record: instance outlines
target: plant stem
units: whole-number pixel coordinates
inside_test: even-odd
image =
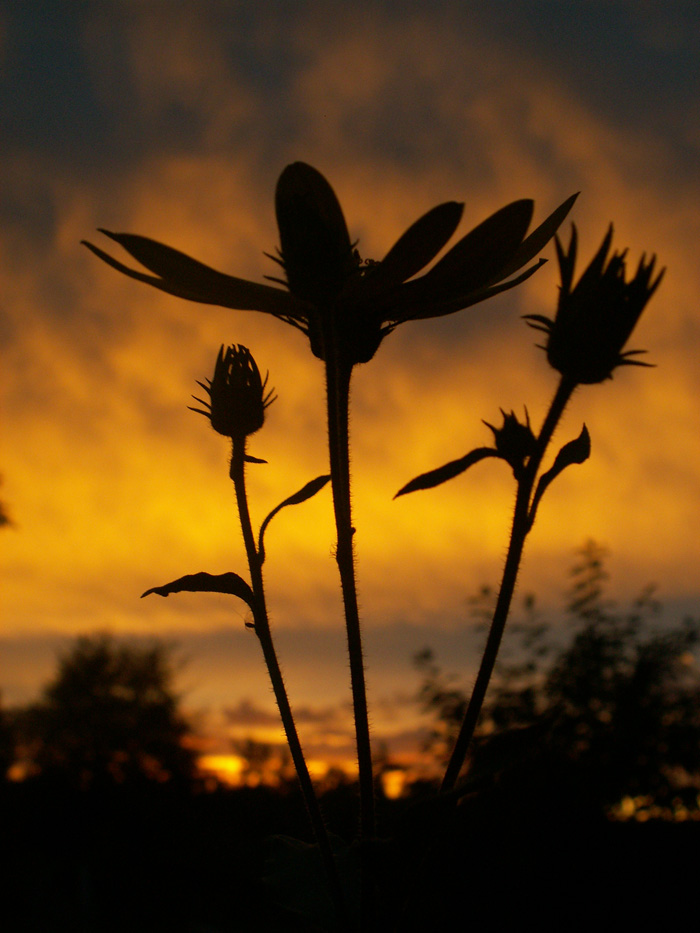
[[[326,360],[326,380],[330,470],[337,537],[336,558],[339,570],[345,615],[359,774],[360,816],[359,822],[361,887],[360,906],[360,930],[369,933],[375,929],[377,903],[372,852],[369,847],[375,837],[375,812],[374,783],[363,654],[355,572],[353,544],[354,528],[352,524],[350,485],[349,426],[349,397],[352,366],[341,359],[339,354],[330,353]]]
[[[518,485],[509,546],[501,583],[485,649],[467,710],[442,782],[441,793],[447,793],[454,789],[473,737],[493,670],[510,609],[526,537],[530,529],[530,512],[532,493],[539,468],[554,431],[575,388],[575,384],[562,377],[536,441],[536,446],[526,465]]]
[[[331,357],[326,362],[326,374],[330,468],[337,537],[336,561],[339,569],[345,613],[359,772],[360,804],[360,839],[366,841],[373,839],[375,834],[374,786],[363,655],[354,564],[353,541],[354,531],[351,514],[349,455],[349,393],[352,367]]]
[[[327,873],[331,896],[335,905],[341,929],[347,929],[346,923],[347,913],[343,894],[327,831],[302,749],[273,641],[266,604],[261,562],[252,528],[247,498],[245,479],[245,440],[241,443],[234,441],[233,445],[230,474],[234,484],[240,521],[248,562],[255,602],[253,613],[255,631],[260,642],[289,747],[312,826]]]

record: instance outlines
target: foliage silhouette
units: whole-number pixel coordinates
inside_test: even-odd
[[[236,575],[191,575],[147,592],[163,595],[185,589],[222,589],[247,601],[263,652],[328,879],[334,905],[335,927],[377,931],[386,916],[381,861],[385,840],[377,838],[375,762],[372,754],[355,562],[356,528],[352,517],[349,418],[350,385],[355,366],[371,361],[383,340],[401,323],[453,314],[523,282],[546,261],[536,257],[559,228],[576,199],[571,196],[528,236],[534,203],[523,199],[502,207],[441,255],[460,223],[463,206],[452,201],[437,206],[413,223],[379,263],[361,257],[333,188],[315,168],[297,161],[282,172],[274,195],[280,246],[276,261],[284,278],[267,277],[273,286],[224,275],[167,246],[139,235],[103,232],[148,271],[133,270],[91,243],[86,246],[107,264],[135,280],[190,301],[269,314],[302,332],[325,369],[329,469],[270,513],[255,538],[247,500],[245,465],[262,462],[246,452],[246,439],[260,429],[272,397],[247,347],[221,348],[213,379],[198,383],[210,399],[196,399],[214,429],[232,440],[231,469],[251,581],[250,586]],[[558,385],[538,432],[533,432],[526,407],[524,422],[502,408],[503,426],[488,425],[495,442],[411,480],[397,495],[427,489],[454,478],[484,459],[502,459],[514,473],[516,491],[509,545],[488,636],[471,697],[445,687],[429,653],[424,698],[446,725],[462,718],[438,795],[430,810],[444,826],[456,816],[464,789],[455,787],[480,718],[508,618],[525,544],[545,490],[567,467],[587,461],[592,447],[587,427],[557,451],[549,468],[544,461],[567,405],[578,387],[606,381],[619,366],[648,365],[633,358],[643,351],[624,349],[640,316],[664,276],[645,255],[628,279],[625,252],[612,251],[612,225],[598,251],[574,285],[577,245],[575,227],[567,249],[555,238],[561,285],[555,316],[525,315],[527,324],[544,333],[547,361],[559,374]],[[330,480],[337,537],[335,552],[344,606],[358,767],[359,818],[355,857],[331,842],[300,743],[272,639],[263,584],[263,534],[269,520],[285,505],[303,502]],[[512,771],[509,758],[534,760],[535,787],[544,788],[543,775],[581,773],[580,761],[606,761],[608,783],[598,795],[607,804],[631,782],[611,766],[622,731],[628,744],[635,741],[628,710],[662,696],[669,698],[680,681],[676,654],[696,638],[691,625],[684,637],[651,636],[627,653],[630,633],[614,620],[579,615],[586,623],[560,662],[538,680],[533,667],[521,690],[501,664],[501,686],[485,711],[492,735],[483,735],[475,751],[467,790],[475,791]],[[280,906],[317,924],[319,900],[316,851],[294,844],[285,846],[272,873],[282,894]],[[431,826],[425,834],[412,834],[413,862],[404,860],[404,896],[415,903],[412,887],[422,888],[434,910],[435,891],[418,876],[434,853],[436,834]],[[669,726],[671,700],[644,720],[641,752],[624,760],[649,760],[660,726]],[[595,683],[606,715],[590,718],[591,703],[578,695]],[[465,836],[458,833],[444,851],[452,868],[460,864]],[[688,761],[687,716],[679,721],[679,753],[668,760]],[[533,799],[522,794],[529,781],[519,780],[514,797],[524,813]],[[609,725],[608,747],[584,740]],[[598,663],[597,679],[586,676],[588,663]],[[342,864],[354,865],[352,885]],[[605,674],[608,655],[614,676]],[[639,786],[654,784],[648,773]]]
[[[142,646],[116,641],[108,635],[80,636],[60,659],[57,674],[44,691],[41,701],[23,713],[23,731],[28,741],[33,766],[43,774],[53,776],[81,789],[102,785],[167,780],[189,781],[195,774],[194,751],[185,745],[191,731],[179,708],[179,698],[173,687],[174,670],[171,649],[161,641]]]
[[[351,377],[355,365],[371,361],[383,339],[403,322],[454,314],[522,283],[547,260],[536,258],[556,232],[574,204],[577,194],[568,198],[528,235],[535,205],[529,198],[515,201],[498,210],[463,237],[425,272],[451,239],[461,220],[463,205],[452,201],[435,206],[408,228],[380,262],[363,259],[350,236],[341,205],[331,185],[319,171],[302,161],[285,167],[276,187],[275,207],[280,238],[279,256],[271,257],[281,268],[286,278],[268,277],[283,289],[225,275],[172,248],[142,236],[101,230],[152,274],[132,269],[91,243],[83,241],[92,252],[115,269],[136,280],[191,301],[271,314],[307,335],[312,353],[325,364],[330,471],[337,539],[336,556],[344,606],[359,773],[359,834],[366,842],[376,835],[373,767],[354,553],[356,528],[352,517],[350,471],[349,406]],[[370,873],[367,869],[363,897],[372,901]]]
[[[673,629],[655,627],[652,621],[659,608],[648,589],[626,610],[606,598],[605,553],[591,541],[579,553],[579,559],[572,569],[566,610],[572,632],[565,644],[557,643],[558,630],[541,621],[533,597],[526,599],[526,620],[512,627],[521,644],[497,665],[491,695],[484,706],[478,736],[467,773],[467,786],[485,774],[506,783],[520,797],[539,785],[541,797],[551,794],[554,782],[562,805],[615,815],[625,797],[628,816],[634,815],[634,800],[657,813],[687,806],[696,809],[700,774],[700,676],[691,652],[700,639],[700,621],[687,619]],[[436,664],[428,649],[414,659],[424,676],[419,695],[420,703],[438,720],[430,744],[441,754],[463,719],[469,697]],[[494,594],[485,587],[475,602],[480,613]],[[528,775],[519,792],[509,773],[522,781],[526,771]],[[535,742],[530,731],[539,724],[540,733]]]
[[[2,696],[0,693],[0,782],[7,778],[8,772],[15,759],[15,730],[12,718],[2,704]]]

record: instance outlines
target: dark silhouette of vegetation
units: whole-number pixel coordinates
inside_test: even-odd
[[[107,635],[80,637],[60,659],[55,679],[45,688],[41,701],[18,715],[18,723],[32,767],[43,775],[58,778],[78,788],[145,781],[190,780],[194,773],[194,751],[185,744],[191,731],[179,708],[179,698],[173,687],[174,670],[171,649],[161,641],[143,647],[116,640]]]
[[[2,698],[0,694],[0,782],[6,779],[9,770],[15,759],[15,731],[13,726],[12,719],[8,712],[2,705]]]
[[[566,608],[568,623],[565,640],[560,626],[554,627],[541,620],[533,596],[525,599],[526,618],[512,627],[516,643],[497,666],[491,692],[486,701],[466,778],[467,785],[496,777],[510,785],[507,775],[510,770],[530,793],[539,784],[538,797],[551,794],[553,783],[562,806],[630,817],[637,813],[671,816],[698,809],[700,782],[700,675],[692,652],[700,639],[700,621],[687,619],[673,629],[653,624],[659,607],[650,588],[625,610],[606,597],[605,553],[591,541],[581,551],[573,568]],[[430,745],[443,755],[463,718],[469,699],[464,690],[440,670],[428,649],[415,658],[424,676],[419,700],[438,720]],[[485,587],[474,602],[476,612],[488,614],[493,592]]]
[[[189,301],[268,314],[304,333],[325,369],[329,468],[271,511],[255,535],[246,490],[246,466],[265,462],[247,452],[246,439],[260,431],[273,398],[248,347],[221,347],[212,379],[199,383],[208,398],[196,398],[214,430],[232,440],[231,470],[250,581],[233,572],[188,574],[143,595],[207,591],[230,593],[245,602],[253,614],[249,625],[259,638],[318,849],[298,840],[280,841],[267,867],[273,896],[287,913],[285,927],[293,929],[292,914],[308,929],[363,930],[415,928],[419,898],[426,909],[420,928],[442,926],[436,903],[460,893],[468,877],[471,896],[504,875],[501,864],[482,871],[497,822],[510,813],[509,833],[542,803],[583,801],[599,809],[613,806],[622,794],[661,795],[678,784],[682,768],[691,782],[696,724],[690,704],[678,713],[680,701],[698,688],[695,680],[683,681],[679,660],[696,641],[696,627],[668,634],[642,632],[642,619],[613,612],[584,589],[577,592],[573,611],[581,624],[572,642],[543,670],[529,658],[524,669],[501,664],[495,689],[488,692],[509,615],[526,542],[546,492],[561,473],[591,456],[591,438],[586,424],[550,458],[552,443],[569,400],[580,387],[607,382],[622,366],[649,366],[627,347],[638,320],[665,275],[645,253],[630,274],[625,250],[613,249],[613,225],[585,269],[576,277],[578,241],[575,225],[567,247],[556,234],[576,199],[574,194],[528,235],[534,202],[520,199],[501,208],[443,253],[459,224],[463,205],[451,201],[436,206],[410,226],[380,262],[362,259],[336,195],[322,173],[300,161],[283,170],[274,195],[280,246],[274,257],[284,276],[263,284],[220,273],[174,249],[140,235],[102,231],[143,267],[135,270],[91,243],[86,246],[107,264],[135,280]],[[494,441],[412,479],[396,496],[437,487],[485,460],[506,462],[517,486],[510,536],[501,582],[488,615],[489,631],[470,697],[445,682],[429,653],[422,657],[426,679],[422,695],[451,739],[442,782],[419,831],[412,816],[394,838],[393,868],[387,871],[385,840],[378,833],[377,757],[371,746],[355,560],[360,537],[352,515],[349,398],[354,367],[371,361],[383,340],[401,323],[455,314],[523,282],[545,262],[537,256],[554,237],[561,282],[553,315],[525,314],[526,323],[543,334],[547,362],[558,374],[558,384],[540,427],[503,408],[501,427],[486,422]],[[335,551],[344,608],[358,768],[356,841],[351,844],[330,833],[306,764],[274,646],[263,583],[264,530],[280,509],[314,496],[330,480],[337,537]],[[475,864],[464,864],[464,842],[488,813],[490,824],[472,850]],[[469,805],[457,806],[465,795],[480,802],[478,820]],[[537,632],[526,633],[535,657],[540,658]],[[472,758],[466,786],[458,781],[468,755]],[[390,907],[403,903],[401,919]],[[472,742],[481,720],[481,738]]]

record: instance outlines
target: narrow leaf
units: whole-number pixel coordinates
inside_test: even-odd
[[[231,572],[215,575],[204,572],[184,576],[163,586],[152,588],[143,593],[141,598],[153,594],[166,597],[173,593],[184,592],[212,592],[229,594],[242,598],[252,609],[254,604],[254,594],[248,583],[235,573]]]
[[[540,476],[531,507],[528,524],[528,530],[532,527],[540,499],[551,482],[567,467],[573,464],[582,464],[590,455],[591,446],[589,433],[584,423],[581,433],[577,438],[569,442],[562,447],[556,457],[553,466],[546,472]]]
[[[461,458],[450,462],[437,469],[421,474],[408,483],[393,497],[394,499],[411,492],[435,487],[459,475],[474,464],[487,457],[498,457],[499,455],[494,448],[478,448]]]
[[[272,510],[267,516],[263,522],[260,529],[258,541],[258,551],[261,565],[265,558],[264,545],[263,540],[265,531],[273,517],[283,508],[291,505],[300,504],[314,496],[318,492],[326,485],[331,478],[330,475],[321,475],[307,483],[304,487],[294,494],[286,499]]]

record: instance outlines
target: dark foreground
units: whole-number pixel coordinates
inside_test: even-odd
[[[275,892],[262,880],[272,834],[308,839],[305,815],[298,795],[260,788],[199,794],[167,787],[107,790],[87,794],[34,783],[2,786],[3,887],[0,928],[11,932],[64,930],[82,933],[160,933],[229,933],[249,931],[317,929],[275,904]],[[544,929],[632,929],[642,922],[693,928],[698,917],[697,882],[700,865],[700,823],[609,823],[590,815],[519,806],[516,818],[507,802],[493,797],[473,800],[442,818],[429,803],[379,801],[384,839],[376,848],[377,867],[384,892],[384,930],[507,930],[524,923]],[[353,828],[353,789],[342,787],[324,797],[324,808],[330,825],[350,839]]]

